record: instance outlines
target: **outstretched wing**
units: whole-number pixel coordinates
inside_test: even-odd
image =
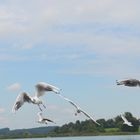
[[[59,94],[61,89],[58,88],[54,86],[44,82],[40,82],[35,86],[37,90],[37,92],[36,96],[39,97],[43,95],[45,95],[43,94],[47,91],[52,91],[58,94]]]
[[[128,122],[128,121],[122,114],[121,117],[122,118],[124,122]]]
[[[82,110],[80,110],[82,113],[90,119],[93,120],[91,121],[99,125],[101,125],[94,119],[92,118],[94,117],[92,117],[84,111]]]
[[[31,97],[26,93],[24,92],[18,95],[12,110],[14,112],[18,110],[24,103],[25,102],[31,103],[32,102]]]
[[[47,121],[50,122],[55,123],[55,122],[49,119],[45,118],[43,118],[43,121]]]
[[[60,97],[67,101],[71,104],[77,109],[79,110],[81,108],[79,106],[74,103],[74,102],[69,99],[65,97],[60,94],[59,95]]]
[[[133,126],[131,122],[129,122],[122,114],[121,117],[123,119],[124,123],[128,125],[129,126]]]

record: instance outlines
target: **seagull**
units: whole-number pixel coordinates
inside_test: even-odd
[[[123,120],[124,121],[123,124],[125,124],[129,126],[133,126],[131,122],[129,122],[122,114],[121,117]]]
[[[69,99],[65,97],[60,94],[59,95],[60,97],[67,101],[71,104],[76,108],[76,111],[75,116],[76,116],[80,113],[82,113],[87,117],[93,121],[91,122],[98,124],[96,125],[101,125],[89,115],[78,106],[72,101]]]
[[[45,124],[43,123],[47,124],[49,122],[55,123],[55,122],[49,119],[45,118],[43,118],[42,113],[43,112],[38,112],[37,114],[39,118],[37,122],[40,123],[41,123]]]
[[[136,79],[128,79],[124,80],[119,80],[121,81],[116,80],[117,85],[122,85],[132,87],[140,86],[140,81]]]
[[[46,93],[44,92],[51,91],[57,94],[60,94],[61,89],[58,88],[54,86],[44,82],[39,82],[39,83],[35,85],[36,89],[36,92],[34,96],[32,97],[30,96],[25,92],[20,93],[17,97],[14,105],[12,109],[13,112],[16,112],[25,102],[30,103],[32,103],[38,105],[39,109],[42,111],[41,107],[39,106],[42,105],[45,109],[46,107],[43,103],[43,102],[39,97],[44,95]]]

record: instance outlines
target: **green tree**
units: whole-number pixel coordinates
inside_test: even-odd
[[[105,128],[106,126],[106,120],[104,119],[98,119],[97,121],[101,126]]]
[[[109,119],[106,121],[105,128],[115,128],[116,126],[115,121],[113,119]]]
[[[121,128],[123,123],[123,121],[120,115],[116,117],[115,117],[114,121],[115,119],[115,124],[117,128]]]

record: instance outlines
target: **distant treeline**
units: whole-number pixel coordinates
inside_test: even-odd
[[[119,116],[116,117],[112,119],[104,120],[106,119],[100,119],[96,121],[102,125],[99,126],[95,124],[90,120],[82,121],[80,122],[79,120],[74,123],[71,122],[60,127],[56,127],[53,132],[52,132],[49,134],[56,135],[73,135],[82,134],[86,135],[91,134],[95,135],[100,133],[115,132],[137,132],[139,131],[139,127],[140,123],[139,119],[137,119],[129,112],[127,112],[124,114],[127,119],[131,122],[133,126],[131,127],[124,124],[122,118]]]
[[[9,128],[0,129],[0,138],[20,138],[43,137],[50,137],[65,136],[92,135],[109,135],[128,134],[140,134],[139,129],[140,123],[139,119],[135,118],[130,112],[126,112],[125,114],[124,112],[125,117],[131,122],[133,126],[131,127],[124,124],[122,119],[119,115],[112,119],[104,120],[106,119],[100,119],[96,121],[102,125],[99,126],[95,124],[90,120],[81,121],[77,120],[75,123],[71,122],[67,124],[65,124],[61,126],[55,126],[43,127],[27,129],[14,130],[10,130]]]
[[[31,128],[29,129],[21,129],[11,130],[8,128],[6,128],[0,129],[0,139],[3,138],[25,138],[38,137],[42,137],[47,136],[47,134],[51,131],[52,131],[57,127],[55,126],[48,126],[46,127]]]

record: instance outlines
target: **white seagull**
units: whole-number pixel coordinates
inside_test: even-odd
[[[71,104],[76,108],[76,112],[75,115],[79,115],[77,114],[82,113],[87,117],[93,121],[91,122],[98,124],[96,125],[100,125],[98,122],[89,115],[78,106],[72,101],[69,99],[65,97],[60,94],[59,95],[60,97],[67,101]]]
[[[48,122],[50,122],[55,123],[55,122],[49,119],[45,118],[43,118],[42,113],[43,112],[38,112],[37,114],[39,118],[37,122],[40,123],[45,124],[43,123],[48,124]]]
[[[123,124],[125,124],[129,126],[133,126],[131,122],[129,122],[122,114],[121,117],[123,120],[124,121]]]
[[[127,79],[123,80],[119,80],[121,81],[116,80],[117,85],[122,85],[132,87],[140,86],[140,81],[136,79]]]
[[[61,89],[58,88],[54,86],[44,82],[39,82],[39,83],[35,85],[37,91],[33,97],[29,96],[26,92],[24,92],[18,95],[14,105],[12,109],[13,112],[16,112],[25,102],[32,103],[38,105],[39,109],[42,111],[41,107],[39,106],[42,105],[44,106],[42,107],[46,108],[46,107],[43,103],[43,102],[39,97],[44,95],[45,92],[50,91],[55,92],[53,93],[59,94]]]

